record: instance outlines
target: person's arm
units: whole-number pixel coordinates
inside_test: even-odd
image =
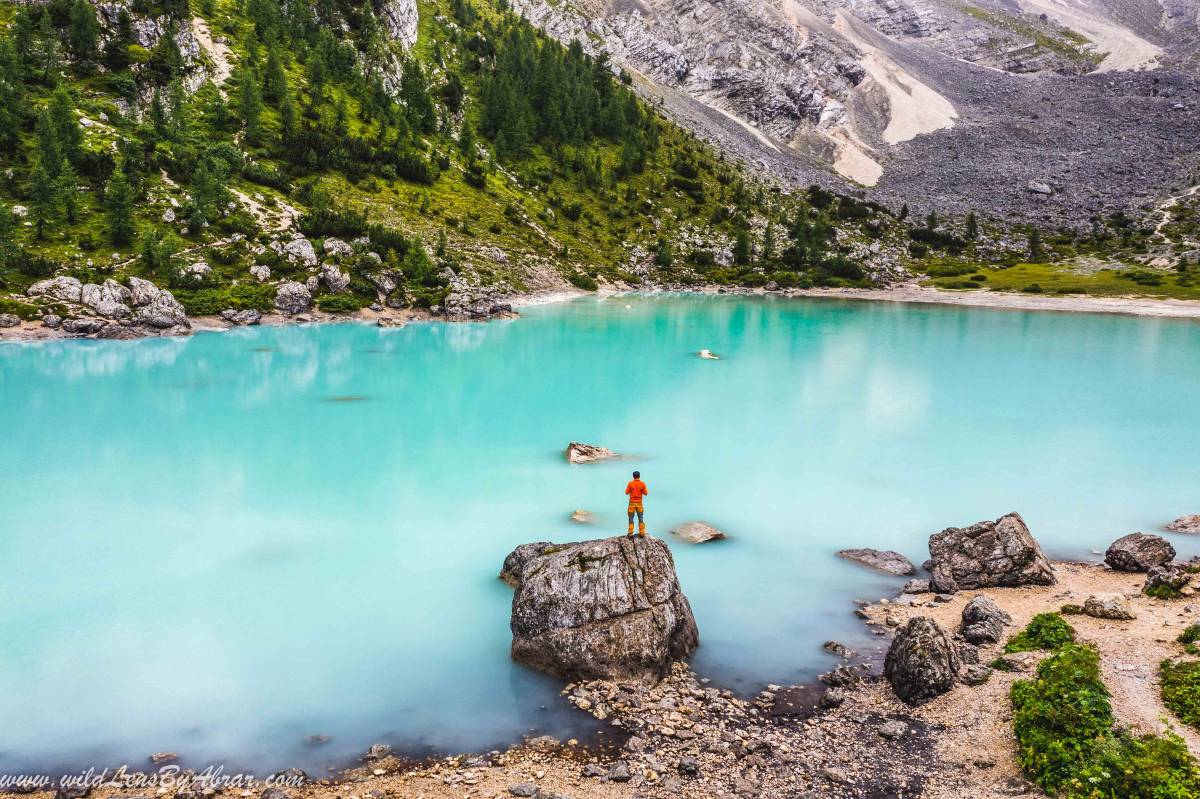
[[[649,491],[648,492],[648,487],[643,481],[642,488],[642,492],[643,496],[648,495]]]
[[[627,484],[625,491],[626,494],[629,495],[631,494],[632,484]]]

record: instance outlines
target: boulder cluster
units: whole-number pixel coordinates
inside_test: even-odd
[[[159,288],[149,281],[136,277],[129,277],[125,285],[110,278],[99,284],[85,284],[71,276],[58,276],[32,284],[27,291],[28,296],[66,307],[69,319],[51,310],[42,317],[43,326],[61,330],[73,335],[123,339],[155,335],[180,335],[190,332],[190,323],[184,309],[170,291]]]

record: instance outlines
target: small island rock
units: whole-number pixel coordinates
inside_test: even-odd
[[[1200,534],[1200,514],[1190,514],[1181,517],[1165,525],[1165,529],[1171,532],[1193,534]]]
[[[868,548],[851,548],[837,551],[838,556],[867,566],[881,572],[897,576],[913,576],[916,572],[915,566],[906,557],[894,551],[884,551]]]
[[[692,544],[699,544],[716,540],[723,540],[727,538],[726,534],[706,523],[701,521],[690,521],[671,529],[671,533],[685,542]]]
[[[570,442],[565,452],[568,462],[573,464],[578,463],[585,463],[615,458],[618,454],[606,448],[594,445],[576,442]]]

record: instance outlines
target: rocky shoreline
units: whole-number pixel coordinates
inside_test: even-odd
[[[1049,562],[1017,514],[933,534],[925,570],[945,593],[933,593],[925,579],[910,580],[898,596],[858,602],[854,612],[883,644],[891,637],[886,659],[829,641],[824,645],[841,663],[809,685],[768,685],[752,699],[716,687],[682,661],[698,636],[663,541],[616,538],[562,545],[522,544],[506,559],[501,576],[517,590],[513,605],[514,654],[545,670],[582,675],[562,688],[563,699],[610,728],[607,746],[585,746],[541,736],[500,751],[409,761],[381,743],[370,748],[359,765],[328,778],[312,779],[297,770],[281,772],[285,785],[158,787],[153,795],[187,799],[215,796],[268,799],[449,799],[453,797],[536,797],[540,799],[785,797],[831,799],[1003,797],[1043,795],[1018,768],[1009,691],[1014,681],[1029,677],[1046,652],[1026,651],[1005,654],[1004,642],[1039,614],[1068,612],[1078,641],[1098,650],[1118,723],[1139,734],[1179,734],[1193,756],[1200,756],[1200,732],[1172,721],[1155,684],[1159,662],[1182,653],[1177,634],[1200,617],[1188,600],[1192,564],[1174,564],[1175,550],[1158,535],[1132,534],[1112,542],[1101,563]],[[27,791],[45,799],[131,799],[127,787],[107,785]],[[683,630],[689,644],[654,654],[662,668],[628,669],[642,661],[634,650],[670,630]],[[1149,593],[1155,571],[1166,568],[1188,573],[1174,599]],[[633,635],[608,649],[614,626]],[[586,662],[573,644],[579,634],[587,640]],[[155,763],[172,761],[168,753],[154,756]]]

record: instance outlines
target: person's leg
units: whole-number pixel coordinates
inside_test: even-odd
[[[640,504],[637,509],[637,513],[639,530],[639,536],[644,537],[646,533],[646,527],[644,521],[644,509]]]
[[[635,506],[631,503],[628,508],[628,526],[627,537],[632,537],[634,533],[634,524]]]

